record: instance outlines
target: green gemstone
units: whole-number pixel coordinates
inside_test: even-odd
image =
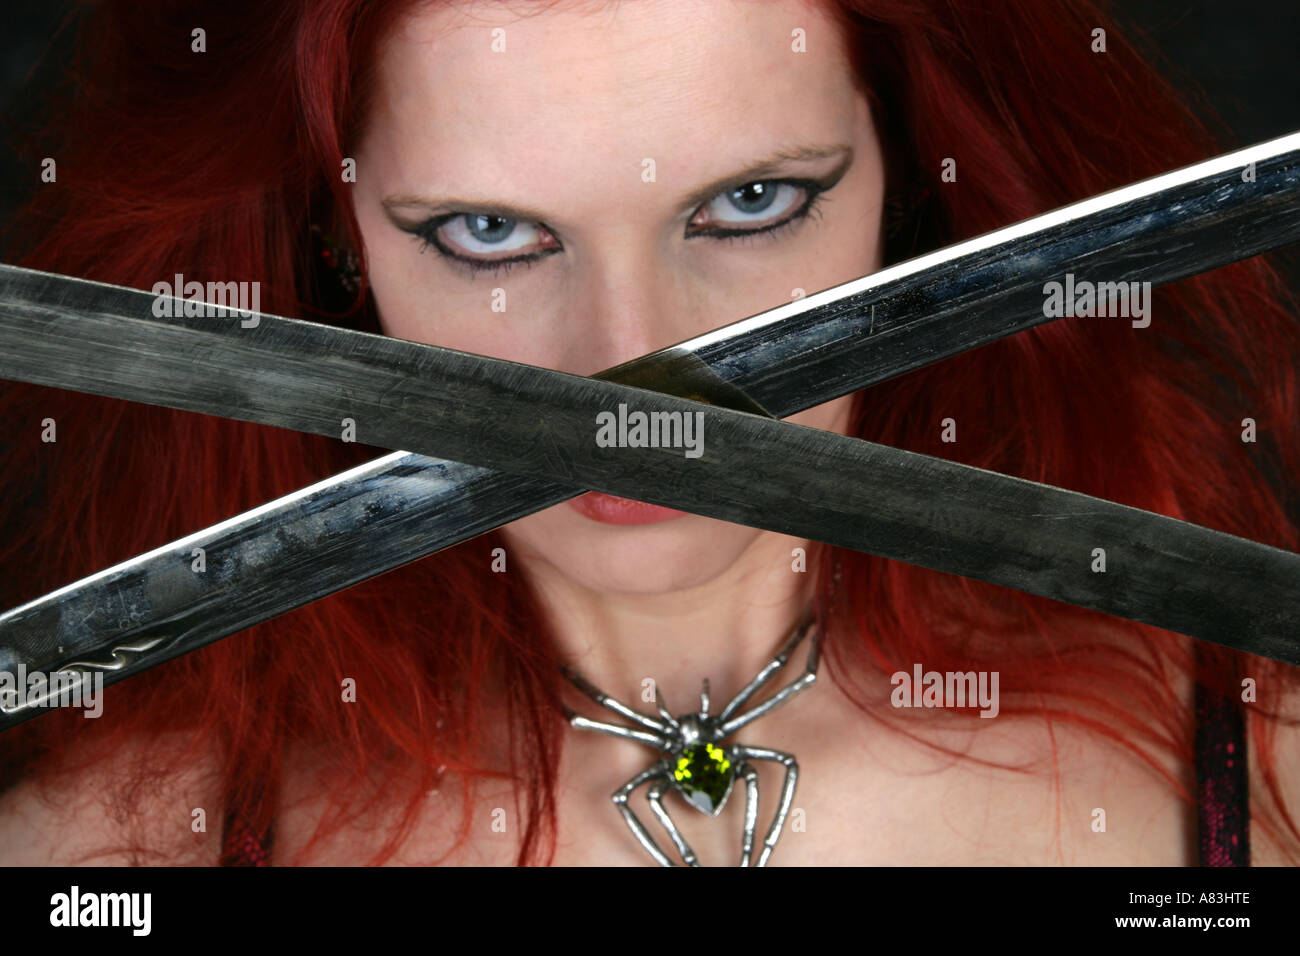
[[[734,771],[722,748],[708,743],[685,749],[677,759],[674,777],[677,787],[691,804],[704,813],[714,815],[720,811],[730,792],[734,778]]]

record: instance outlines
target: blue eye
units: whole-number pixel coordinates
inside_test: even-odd
[[[738,239],[772,232],[798,223],[813,213],[829,186],[806,180],[769,180],[751,182],[723,192],[703,206],[690,222],[693,232],[688,232],[688,238],[703,237],[718,239]]]
[[[515,264],[531,262],[563,249],[559,242],[541,225],[491,214],[473,213],[453,213],[432,218],[409,229],[415,238],[421,241],[422,249],[432,245],[444,258],[470,268],[472,275],[483,270],[507,271]],[[502,254],[494,258],[486,258],[493,253]]]
[[[485,213],[446,213],[407,229],[426,247],[431,245],[446,259],[468,268],[473,276],[483,271],[504,272],[518,264],[527,265],[564,249],[557,238],[542,224]],[[812,214],[827,185],[807,180],[769,180],[752,182],[720,192],[691,218],[685,238],[708,238],[731,240],[772,232],[793,225]]]
[[[466,252],[474,253],[510,251],[516,250],[538,241],[539,228],[534,225],[523,224],[516,220],[494,215],[471,214],[460,214],[443,224],[441,234],[444,241]]]
[[[474,237],[479,240],[486,243],[497,243],[508,237],[515,227],[516,221],[502,217],[465,214],[464,223]]]
[[[763,212],[769,208],[775,200],[780,189],[781,184],[769,182],[755,182],[727,192],[726,197],[733,207],[742,212],[752,214]]]

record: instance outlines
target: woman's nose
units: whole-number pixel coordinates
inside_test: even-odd
[[[700,296],[692,296],[688,282],[660,260],[647,258],[637,261],[625,260],[621,265],[598,270],[585,281],[571,306],[574,319],[566,349],[566,366],[579,374],[589,375],[674,344],[714,327],[701,313]]]

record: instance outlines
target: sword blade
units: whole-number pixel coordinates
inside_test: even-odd
[[[1296,151],[1300,138],[1292,135],[1087,201],[802,300],[612,370],[604,376],[745,407],[766,406],[780,416],[1043,321],[1041,283],[1067,269],[1123,269],[1124,280],[1165,282],[1282,244],[1296,237]],[[111,651],[161,628],[167,640],[134,655],[110,655],[117,679],[365,578],[581,492],[575,488],[493,474],[486,470],[398,453],[79,582],[11,612],[0,619],[0,666],[19,660],[49,662],[54,648]],[[291,540],[309,542],[311,523],[323,514],[373,514],[377,499],[401,503],[380,520],[349,520],[329,548],[309,547],[310,565],[286,581],[280,570],[294,567],[291,554],[276,555],[281,590],[260,586],[265,564],[248,560],[278,527],[295,526]],[[203,592],[201,575],[172,575],[201,541],[237,557],[231,587]],[[1247,163],[1256,164],[1256,181],[1247,187],[1238,174]],[[80,283],[135,296],[143,293]],[[134,609],[125,619],[111,609]]]

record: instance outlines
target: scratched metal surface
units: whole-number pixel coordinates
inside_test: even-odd
[[[656,410],[702,410],[587,380],[269,316],[255,329],[241,329],[237,319],[153,319],[150,294],[0,268],[0,375],[336,435],[342,416],[358,420],[358,440],[463,457],[544,480],[406,454],[389,455],[334,482],[184,540],[0,617],[0,667],[110,666],[109,682],[591,487],[827,541],[1088,605],[1294,662],[1294,564],[1251,548],[1176,530],[1187,564],[1168,582],[1153,572],[1179,563],[1157,554],[1125,588],[1108,572],[1103,594],[1072,581],[1078,558],[1024,564],[1049,539],[1115,536],[1141,550],[1137,525],[1153,520],[1148,548],[1171,528],[1167,520],[1089,499],[1069,504],[998,476],[977,479],[944,471],[954,466],[875,446],[840,448],[826,435],[803,436],[751,416],[706,409],[706,458],[765,474],[768,493],[660,449],[596,449],[592,414],[630,398]],[[601,377],[782,416],[1041,322],[1042,283],[1065,273],[1159,284],[1293,241],[1300,232],[1300,137],[1292,136],[1257,161],[1255,183],[1241,183],[1239,154],[1217,161],[1222,168],[1143,190],[1135,186],[796,302],[605,373]],[[881,475],[886,464],[909,486],[903,492],[863,479],[862,467]],[[946,504],[936,509],[913,497],[891,516],[885,504],[921,488]],[[814,516],[790,507],[819,495],[841,506]],[[965,480],[975,511],[948,508],[957,479]],[[191,547],[208,548],[209,576],[189,571]],[[742,464],[749,441],[766,442],[757,458]],[[1233,573],[1250,578],[1250,589],[1231,593]],[[1267,593],[1271,579],[1266,565],[1281,573],[1275,601]],[[992,535],[1010,524],[1023,539]],[[993,528],[983,505],[1004,513]],[[978,547],[974,564],[955,553]]]

